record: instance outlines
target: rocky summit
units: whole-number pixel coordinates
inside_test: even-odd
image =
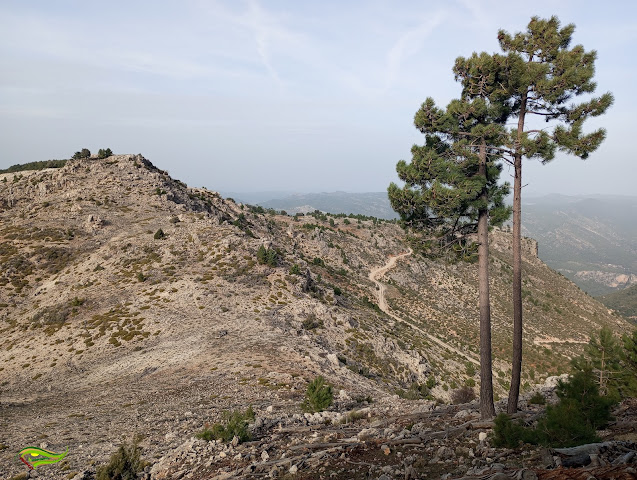
[[[568,463],[569,453],[539,449],[520,451],[493,448],[490,443],[491,422],[480,422],[474,392],[479,381],[477,265],[424,259],[412,251],[403,230],[394,222],[359,216],[289,215],[224,199],[213,191],[189,187],[139,155],[114,155],[107,158],[69,160],[62,168],[14,172],[0,175],[0,478],[15,478],[90,479],[121,443],[139,442],[145,463],[144,479],[261,478],[590,478],[552,476]],[[630,332],[630,325],[537,258],[537,243],[527,238],[523,255],[525,317],[522,419],[538,414],[526,401],[534,393],[554,399],[555,378],[569,371],[569,360],[582,353],[591,335],[605,325],[618,334]],[[496,398],[507,396],[511,352],[511,234],[496,230],[491,233],[491,275],[494,369]],[[625,454],[635,450],[636,404],[624,401],[602,445],[586,455],[595,455],[597,478],[635,478]],[[251,408],[255,414],[249,418],[250,441],[200,439],[195,436],[234,412]],[[333,389],[334,403],[326,412],[308,413],[301,409],[309,382],[322,375]],[[29,471],[17,455],[28,446],[67,453],[62,461]]]

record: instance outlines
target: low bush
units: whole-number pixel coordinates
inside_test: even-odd
[[[326,381],[321,375],[309,383],[306,393],[306,397],[301,406],[303,411],[312,413],[322,411],[330,407],[333,403],[333,396],[332,387],[324,382]]]
[[[97,468],[96,480],[136,480],[139,473],[141,473],[147,464],[141,457],[141,450],[138,444],[138,440],[134,440],[131,445],[121,444],[117,451],[111,455],[109,463]]]
[[[302,324],[302,328],[306,330],[312,330],[323,326],[323,322],[317,318],[317,316],[313,313],[311,313],[307,315],[307,317],[303,320]]]
[[[599,441],[595,431],[602,427],[611,420],[611,408],[615,402],[613,398],[600,395],[592,369],[586,369],[574,373],[567,382],[560,381],[556,391],[559,400],[558,404],[547,406],[545,414],[538,422],[536,428],[526,427],[512,421],[508,416],[501,414],[496,418],[493,442],[495,446],[517,447],[521,442],[556,447],[569,447]]]
[[[257,260],[259,264],[267,264],[268,266],[275,267],[277,266],[279,257],[278,252],[274,249],[267,248],[262,244],[257,251]]]
[[[468,403],[475,399],[475,394],[474,389],[468,386],[464,386],[455,390],[451,393],[451,397],[452,403],[457,404],[461,404]]]
[[[248,429],[248,424],[255,419],[255,413],[251,406],[243,413],[239,410],[223,413],[223,423],[214,424],[211,428],[206,428],[195,437],[208,441],[215,439],[227,442],[232,441],[235,436],[239,439],[239,442],[249,441],[252,438]]]
[[[545,398],[540,392],[536,392],[528,401],[529,404],[542,405],[544,405],[546,402]]]
[[[511,418],[505,413],[500,413],[495,419],[493,433],[493,446],[498,447],[516,448],[522,443],[535,443],[535,436],[532,430],[527,428],[516,422],[514,423]]]
[[[407,391],[400,388],[396,389],[395,393],[401,398],[409,400],[417,400],[429,397],[430,392],[426,385],[414,382]]]

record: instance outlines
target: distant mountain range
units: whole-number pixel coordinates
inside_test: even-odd
[[[527,199],[523,206],[523,234],[533,237],[539,242],[539,256],[549,265],[559,271],[572,280],[591,295],[602,295],[637,284],[637,197],[600,195],[578,196],[549,195],[549,196]]]
[[[637,214],[637,197],[628,196],[595,195],[569,196],[553,194],[540,197],[528,197],[523,200],[523,234],[539,241],[539,257],[553,268],[559,271],[572,280],[591,295],[602,295],[637,284]],[[341,192],[296,194],[255,202],[264,207],[285,211],[290,214],[310,212],[316,210],[331,213],[355,213],[387,219],[398,218],[389,203],[386,192],[351,193]],[[236,194],[239,200],[246,194]]]
[[[316,210],[329,213],[361,214],[386,219],[393,219],[398,217],[391,207],[386,192],[349,193],[343,192],[296,194],[279,199],[274,199],[259,203],[262,207],[284,210],[290,214],[312,212]]]

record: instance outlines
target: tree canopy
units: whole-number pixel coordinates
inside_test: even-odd
[[[399,178],[405,183],[402,188],[393,183],[387,188],[392,207],[400,216],[403,226],[428,234],[419,240],[419,246],[424,253],[445,255],[452,252],[466,256],[472,251],[470,235],[476,232],[478,215],[481,209],[488,209],[491,225],[500,225],[510,216],[510,211],[504,204],[504,198],[509,189],[508,184],[498,185],[501,166],[497,164],[498,156],[491,148],[487,148],[486,175],[479,175],[479,149],[481,144],[489,145],[495,142],[501,134],[499,125],[484,121],[498,114],[500,107],[491,105],[482,99],[475,99],[471,101],[453,100],[444,110],[436,107],[433,98],[427,98],[415,115],[414,124],[425,136],[425,145],[414,145],[411,150],[412,162],[399,161],[396,168]],[[483,190],[487,193],[486,201],[482,196]]]

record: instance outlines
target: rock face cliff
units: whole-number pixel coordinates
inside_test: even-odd
[[[67,460],[77,470],[87,458],[103,461],[120,441],[140,432],[150,458],[163,456],[227,410],[253,405],[261,416],[274,411],[295,423],[308,381],[323,374],[337,391],[334,415],[373,400],[400,408],[431,408],[435,401],[448,402],[453,391],[478,381],[477,271],[474,264],[446,264],[405,255],[375,279],[368,274],[408,249],[403,232],[395,223],[371,220],[276,215],[222,198],[213,191],[189,188],[139,155],[117,155],[104,159],[71,160],[62,168],[0,175],[0,428],[2,432],[0,461],[16,472],[22,467],[10,461],[23,446],[44,442],[53,450],[67,446],[78,455]],[[580,353],[591,332],[607,324],[619,333],[630,327],[537,259],[537,245],[529,239],[524,255],[525,356],[524,389],[568,368],[568,358]],[[496,390],[500,396],[506,391],[510,350],[510,234],[494,230],[491,262]],[[261,264],[258,252],[263,245],[271,260]]]

